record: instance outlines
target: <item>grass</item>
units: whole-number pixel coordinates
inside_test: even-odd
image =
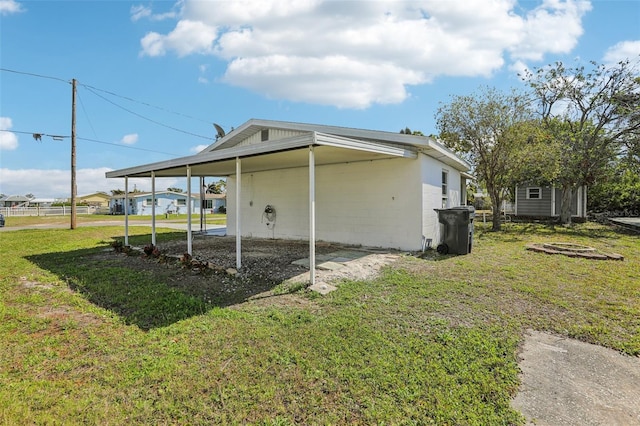
[[[545,330],[610,347],[631,355],[640,355],[640,238],[588,223],[571,228],[508,224],[497,234],[480,225],[476,229],[473,252],[465,256],[406,257],[376,280],[342,282],[337,291],[323,297],[300,290],[296,296],[307,299],[308,310],[275,303],[268,307],[245,304],[232,306],[179,291],[171,282],[175,275],[155,274],[113,262],[113,256],[101,255],[122,232],[121,227],[86,227],[75,229],[6,231],[0,234],[0,342],[0,424],[186,424],[445,424],[474,425],[523,424],[523,419],[508,403],[518,388],[517,350],[526,328]],[[535,253],[523,249],[526,242],[573,242],[624,255],[625,261],[593,261]],[[149,240],[147,227],[131,227],[133,244]],[[157,238],[175,238],[168,230]]]
[[[70,225],[70,215],[65,216],[5,216],[6,224],[6,228],[39,225]],[[77,224],[88,224],[107,221],[112,222],[120,222],[124,224],[124,215],[102,215],[92,214],[90,215],[77,215]],[[164,222],[183,223],[187,223],[188,216],[185,214],[173,214],[166,218],[164,213],[156,215],[156,220],[158,227]],[[219,214],[206,214],[206,222],[210,225],[222,225],[226,224],[226,214]],[[129,221],[134,223],[139,222],[151,222],[151,216],[129,215]],[[200,215],[192,215],[192,222],[194,226],[199,224]]]

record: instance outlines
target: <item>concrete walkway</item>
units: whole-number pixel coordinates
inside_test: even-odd
[[[522,371],[520,391],[512,402],[512,406],[523,413],[527,420],[527,425],[544,426],[561,426],[568,425],[585,426],[598,425],[609,426],[622,425],[627,426],[640,425],[640,358],[627,356],[611,349],[545,333],[534,331],[528,331],[520,356],[521,360],[519,364]]]
[[[610,218],[609,221],[616,225],[618,225],[630,229],[636,230],[640,232],[640,217],[621,217],[619,218]]]

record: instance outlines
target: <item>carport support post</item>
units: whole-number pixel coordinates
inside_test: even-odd
[[[188,164],[187,169],[187,217],[188,215],[187,222],[187,237],[188,241],[187,246],[187,251],[189,255],[192,255],[192,233],[191,228],[192,222],[191,218],[192,214],[191,193],[191,168]]]
[[[241,269],[241,226],[240,222],[241,192],[241,161],[240,157],[236,157],[236,209],[235,214],[236,249],[236,265],[237,269]]]
[[[128,202],[129,204],[128,197],[128,178],[129,177],[125,176],[125,181],[124,185],[125,189],[124,188],[125,193],[124,204],[125,226],[125,230],[124,245],[127,246],[129,245],[128,239],[129,241],[128,228]]]
[[[152,204],[151,208],[152,212],[152,245],[155,246],[156,244],[156,227],[155,206],[156,202],[155,179],[155,172],[153,171],[152,170],[151,175],[152,183],[151,181],[152,189]]]
[[[315,207],[315,165],[314,148],[312,144],[309,147],[309,219],[310,225],[309,250],[310,285],[315,285]]]

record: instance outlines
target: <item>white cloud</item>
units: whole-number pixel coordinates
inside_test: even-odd
[[[174,10],[167,12],[159,14],[154,14],[151,7],[140,5],[134,5],[130,8],[131,20],[135,22],[139,20],[144,18],[148,18],[152,21],[160,21],[168,19],[175,18],[180,14]],[[175,5],[179,8],[180,2]]]
[[[142,54],[150,56],[161,56],[165,54],[167,50],[174,50],[180,57],[195,53],[208,54],[213,52],[213,43],[216,37],[216,28],[208,25],[199,21],[180,20],[175,29],[167,35],[162,35],[155,32],[151,32],[145,35],[141,41],[143,50]]]
[[[22,195],[31,193],[41,198],[70,198],[70,170],[52,169],[16,169],[0,168],[0,192],[9,195]],[[104,174],[112,169],[111,168],[80,169],[76,170],[77,190],[78,195],[84,195],[99,191],[105,192],[110,194],[112,189],[124,189],[124,179],[107,179]],[[169,178],[158,178],[156,182],[156,190],[160,191],[170,187],[186,187],[185,179]],[[128,183],[129,190],[137,189],[151,192],[151,180],[147,178],[129,178]]]
[[[193,147],[188,150],[192,153],[199,153],[211,145],[198,145]]]
[[[620,42],[608,49],[603,58],[605,63],[609,65],[614,65],[621,61],[626,60],[636,61],[640,59],[640,40],[636,40],[634,41],[626,41]]]
[[[0,150],[15,150],[18,146],[18,138],[15,133],[6,131],[11,129],[13,127],[11,118],[7,117],[0,117]]]
[[[6,15],[25,11],[21,4],[14,0],[0,0],[0,15]]]
[[[214,55],[229,62],[223,80],[274,98],[352,108],[365,108],[373,104],[399,103],[410,96],[409,87],[430,82],[438,76],[490,76],[509,62],[517,62],[520,69],[526,60],[540,60],[548,53],[569,53],[583,33],[582,18],[592,7],[587,0],[546,0],[528,12],[514,0],[422,1],[357,1],[347,2],[316,0],[259,0],[211,1],[185,0],[178,3],[181,17],[174,29],[166,34],[150,32],[141,41],[142,55],[159,56],[172,52],[181,57],[193,54]]]
[[[128,134],[123,137],[120,142],[127,145],[131,145],[135,144],[138,140],[138,136],[139,137],[137,133],[132,133],[134,134]]]
[[[520,41],[509,49],[515,58],[531,60],[541,60],[545,53],[569,53],[576,45],[579,37],[583,34],[582,17],[592,8],[589,1],[581,0],[543,0],[542,4],[527,14],[526,20],[523,21],[523,32]]]

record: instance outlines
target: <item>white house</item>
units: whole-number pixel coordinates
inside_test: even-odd
[[[193,211],[199,204],[199,197],[192,195],[170,191],[161,191],[154,194],[149,192],[139,192],[129,193],[126,198],[124,194],[112,196],[109,202],[110,214],[124,214],[124,206],[128,204],[129,208],[126,214],[133,215],[152,215],[152,206],[155,200],[155,215],[186,213],[188,204],[190,199],[190,207]]]
[[[227,233],[237,237],[237,262],[239,266],[241,236],[292,239],[309,239],[312,259],[316,240],[419,251],[427,239],[438,241],[440,226],[434,209],[465,204],[468,164],[432,138],[388,132],[320,125],[251,119],[196,155],[108,172],[106,178],[124,178],[135,177],[188,177],[203,176],[227,176]]]

